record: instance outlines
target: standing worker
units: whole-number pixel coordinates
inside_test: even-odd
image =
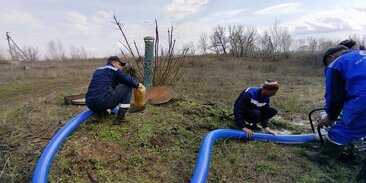
[[[94,113],[103,115],[107,114],[116,107],[119,106],[119,108],[116,119],[113,124],[119,125],[126,120],[126,115],[130,107],[131,98],[132,94],[132,88],[139,88],[143,86],[137,79],[127,74],[120,69],[127,64],[123,62],[116,56],[112,56],[108,58],[107,63],[99,68],[94,72],[86,95],[86,104]]]
[[[234,107],[234,114],[235,120],[237,127],[243,130],[249,138],[253,136],[253,130],[259,130],[260,128],[256,126],[259,121],[267,134],[275,134],[268,126],[268,120],[277,114],[277,110],[269,106],[270,98],[275,95],[279,88],[277,81],[267,80],[262,88],[258,87],[250,87],[243,91],[235,102]],[[248,124],[251,123],[252,125]]]

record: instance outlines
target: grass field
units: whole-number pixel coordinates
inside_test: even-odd
[[[176,92],[175,98],[167,104],[156,106],[148,105],[146,112],[130,115],[130,121],[119,126],[112,125],[113,115],[101,121],[88,120],[67,139],[53,161],[49,178],[51,182],[189,182],[194,169],[201,141],[210,130],[221,128],[235,128],[232,113],[233,104],[242,90],[249,86],[259,86],[267,79],[279,80],[280,89],[277,95],[271,99],[271,104],[279,110],[278,116],[269,123],[278,132],[307,133],[311,131],[307,121],[307,114],[313,109],[323,106],[324,85],[323,68],[319,57],[309,55],[295,56],[274,63],[253,58],[249,59],[209,55],[203,56],[188,57],[184,66],[185,74],[181,80],[172,87]],[[0,63],[0,182],[29,182],[36,163],[44,147],[57,130],[73,117],[87,108],[83,106],[71,106],[63,104],[63,97],[67,95],[85,93],[92,73],[105,60],[89,60],[74,62],[39,62],[19,65]],[[354,182],[361,166],[340,164],[333,167],[322,166],[307,160],[302,153],[306,150],[313,150],[316,144],[296,145],[284,145],[262,142],[224,139],[216,142],[212,154],[208,182]]]

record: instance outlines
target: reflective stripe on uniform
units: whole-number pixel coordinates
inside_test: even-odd
[[[111,69],[115,71],[119,70],[118,69],[112,66],[107,65],[105,66],[99,67],[98,70],[101,69]]]
[[[257,101],[253,99],[251,99],[251,103],[257,106],[258,107],[262,107],[266,105],[268,103],[260,103]]]
[[[124,108],[130,108],[130,104],[119,104],[119,107]]]

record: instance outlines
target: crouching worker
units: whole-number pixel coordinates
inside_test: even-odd
[[[108,59],[106,64],[98,68],[94,73],[91,80],[86,96],[86,103],[90,110],[91,110],[96,114],[105,115],[111,112],[115,107],[119,106],[116,121],[115,119],[114,124],[118,125],[125,121],[126,121],[126,115],[130,107],[130,103],[132,94],[132,88],[144,87],[137,79],[136,79],[122,71],[121,68],[127,64],[123,62],[116,56],[112,56],[108,58]]]
[[[342,46],[335,46],[337,47],[331,48],[324,53],[323,60],[324,66],[327,67],[326,72],[326,88],[325,101],[326,99],[325,110],[327,115],[319,121],[318,126],[331,126],[328,132],[325,136],[327,139],[321,147],[319,152],[305,152],[306,155],[310,160],[326,164],[334,164],[347,144],[354,140],[357,140],[366,136],[366,55],[366,51],[359,50],[351,51]],[[336,122],[337,119],[342,110],[342,119]]]
[[[235,120],[237,127],[245,132],[249,138],[253,136],[253,131],[260,130],[260,129],[257,125],[258,122],[260,122],[266,133],[275,134],[268,126],[268,122],[270,118],[271,118],[277,114],[277,110],[271,107],[269,107],[270,97],[274,96],[280,87],[276,81],[269,80],[261,87],[263,88],[257,87],[250,87],[243,91],[235,102],[234,107],[234,114]]]

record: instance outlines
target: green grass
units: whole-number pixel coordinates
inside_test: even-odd
[[[280,89],[276,96],[271,99],[271,105],[279,110],[278,118],[270,120],[270,126],[279,131],[289,131],[296,134],[307,133],[311,130],[309,126],[299,126],[300,121],[306,121],[308,111],[323,106],[324,81],[321,65],[311,64],[302,59],[306,58],[297,57],[292,60],[282,60],[278,62],[270,62],[229,57],[207,56],[203,57],[189,57],[185,65],[186,73],[181,81],[170,87],[176,91],[176,97],[167,104],[155,106],[149,104],[145,113],[131,114],[130,121],[119,126],[112,125],[115,116],[110,116],[99,122],[88,120],[83,124],[66,140],[53,161],[49,178],[51,182],[91,182],[90,174],[102,182],[189,182],[193,172],[202,139],[209,131],[219,128],[235,128],[232,112],[234,102],[242,90],[250,86],[259,86],[265,79],[277,79],[280,83]],[[49,64],[29,63],[30,70],[22,71],[15,66],[6,66],[0,69],[0,102],[0,132],[1,136],[0,157],[1,182],[29,182],[32,175],[32,171],[44,147],[59,127],[84,110],[86,106],[67,106],[63,104],[63,96],[85,93],[93,70],[105,61],[82,62],[53,62]],[[211,156],[211,165],[207,182],[355,182],[360,168],[359,165],[352,166],[341,164],[334,167],[323,166],[309,161],[303,155],[305,150],[314,150],[313,145],[285,145],[266,142],[226,139],[220,139],[215,143]]]

